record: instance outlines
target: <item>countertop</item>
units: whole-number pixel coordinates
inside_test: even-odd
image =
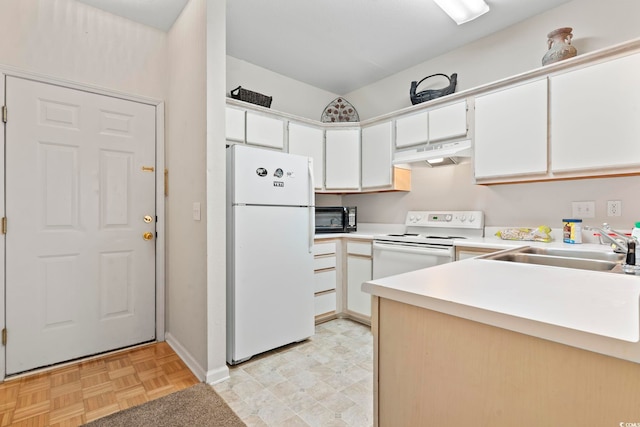
[[[472,258],[412,272],[365,282],[362,287],[363,291],[382,297],[573,346],[640,363],[640,276],[591,271]],[[494,236],[464,240],[463,246],[501,249],[523,246],[568,247],[575,250],[611,250],[604,245],[594,244],[571,245],[560,242],[545,243],[504,241]]]

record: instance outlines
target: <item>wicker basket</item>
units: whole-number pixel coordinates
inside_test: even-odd
[[[457,73],[453,73],[450,77],[444,74],[439,73],[428,76],[417,82],[415,81],[411,82],[410,91],[410,98],[413,105],[427,101],[450,94],[454,92],[457,82]],[[437,76],[445,76],[449,81],[449,85],[441,89],[430,89],[421,91],[416,94],[416,91],[419,84],[428,79]]]
[[[247,102],[269,108],[272,101],[272,97],[261,94],[260,93],[245,89],[239,86],[229,92],[232,98]]]

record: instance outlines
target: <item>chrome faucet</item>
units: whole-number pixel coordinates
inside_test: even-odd
[[[597,231],[599,234],[599,238],[600,244],[607,244],[602,240],[604,239],[608,240],[614,252],[619,253],[628,253],[628,243],[630,239],[629,237],[623,234],[612,229],[611,228],[608,223],[603,223],[602,228],[599,228],[585,225],[584,228],[586,230]],[[609,234],[612,234],[616,236],[616,238],[611,237]]]

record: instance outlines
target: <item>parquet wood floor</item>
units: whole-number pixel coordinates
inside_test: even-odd
[[[198,384],[198,380],[166,342],[161,342],[93,359],[31,375],[8,380],[0,384],[0,426],[78,426],[109,414],[164,396],[168,394]]]

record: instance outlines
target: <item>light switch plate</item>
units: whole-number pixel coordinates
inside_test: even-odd
[[[581,219],[584,218],[595,218],[595,201],[576,201],[572,203],[572,214],[573,218]]]
[[[198,202],[194,202],[193,205],[193,219],[197,221],[200,221],[201,219],[201,204]]]

